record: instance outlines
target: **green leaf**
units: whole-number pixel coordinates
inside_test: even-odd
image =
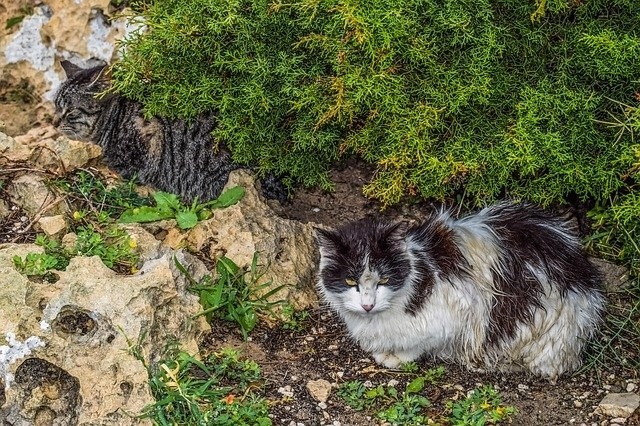
[[[175,194],[168,193],[159,191],[153,194],[153,198],[155,199],[158,209],[163,210],[167,210],[169,209],[174,211],[178,211],[182,208],[182,204],[180,202],[178,198]]]
[[[218,198],[205,205],[211,208],[225,208],[231,206],[235,204],[242,199],[245,193],[245,189],[241,186],[237,186],[227,190],[221,194]]]
[[[18,24],[22,22],[25,17],[24,15],[18,15],[20,16],[16,16],[9,18],[6,22],[6,24],[5,29],[9,29]]]
[[[189,229],[194,227],[198,222],[198,217],[196,213],[192,211],[180,211],[175,215],[177,222],[178,226],[182,229]]]
[[[217,266],[217,270],[220,275],[231,276],[235,276],[238,272],[240,268],[230,259],[226,257],[222,257],[218,259]]]
[[[151,222],[173,218],[174,214],[172,211],[155,207],[146,206],[142,206],[124,211],[119,218],[119,223],[142,223]]]
[[[407,394],[416,393],[420,392],[424,387],[425,382],[425,378],[421,376],[416,378],[409,383],[406,388],[406,392]]]

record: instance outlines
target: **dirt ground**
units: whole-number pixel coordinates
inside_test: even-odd
[[[408,379],[406,374],[382,369],[376,366],[372,359],[351,341],[337,317],[324,306],[312,312],[299,329],[290,330],[280,326],[273,328],[260,327],[253,332],[248,342],[243,342],[237,329],[226,323],[214,324],[212,332],[203,343],[204,350],[215,350],[225,346],[240,347],[244,356],[259,362],[266,379],[266,396],[271,402],[274,425],[313,426],[317,425],[368,426],[378,424],[372,413],[357,412],[345,405],[333,390],[325,406],[312,398],[305,386],[311,380],[324,379],[337,386],[347,380],[370,381],[373,386],[395,380],[400,381],[399,390]],[[554,384],[522,374],[490,374],[472,373],[453,365],[445,365],[446,373],[437,383],[425,390],[432,404],[430,415],[444,413],[446,401],[463,397],[472,389],[482,384],[491,384],[500,391],[504,403],[516,407],[518,411],[510,424],[522,426],[555,425],[609,425],[613,422],[592,413],[607,392],[625,392],[630,383],[640,385],[639,371],[623,370],[615,365],[560,379]],[[283,217],[333,226],[343,222],[368,215],[382,215],[394,219],[420,219],[436,206],[429,203],[408,204],[380,211],[380,205],[362,196],[362,186],[371,179],[372,171],[358,161],[346,161],[331,174],[336,186],[333,192],[299,189],[287,204],[274,207]],[[34,232],[19,233],[28,227],[29,220],[19,209],[9,205],[11,214],[0,223],[0,243],[32,241]],[[7,123],[7,133],[16,134],[26,131],[30,105],[6,101],[0,104],[0,119],[7,121],[14,115],[22,118],[18,121]],[[640,425],[640,413],[636,412],[624,425]],[[431,360],[423,360],[418,364],[425,369],[441,365]]]
[[[357,412],[346,405],[336,394],[336,386],[348,380],[370,381],[372,386],[387,384],[391,379],[399,382],[398,389],[402,389],[408,378],[406,373],[379,368],[372,359],[350,340],[335,314],[321,308],[311,314],[302,330],[293,331],[278,327],[271,329],[263,328],[253,331],[250,341],[244,342],[236,330],[224,323],[216,324],[203,346],[211,351],[231,346],[241,349],[243,355],[259,363],[266,379],[266,396],[273,404],[271,409],[276,425],[314,426],[318,425],[369,426],[379,424],[373,413]],[[495,374],[473,373],[455,365],[447,365],[431,360],[423,360],[419,363],[420,371],[444,365],[446,373],[435,385],[426,387],[426,395],[432,404],[428,412],[434,419],[446,411],[445,402],[462,398],[471,390],[482,385],[493,385],[502,395],[503,403],[517,408],[517,412],[511,419],[510,424],[521,426],[564,425],[610,425],[610,421],[592,413],[606,392],[624,392],[628,385],[629,373],[620,373],[613,369],[560,378],[555,384],[524,374]],[[328,380],[334,387],[325,407],[312,398],[306,387],[309,380]],[[634,416],[626,421],[625,425],[640,425],[640,416],[637,411]],[[284,398],[283,388],[292,392],[293,397]]]

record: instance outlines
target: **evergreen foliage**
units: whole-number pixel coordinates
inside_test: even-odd
[[[123,59],[113,68],[115,90],[144,103],[147,113],[191,118],[204,111],[215,111],[220,122],[215,135],[228,146],[237,162],[257,164],[262,173],[287,174],[294,181],[329,188],[328,170],[337,160],[355,154],[376,166],[375,179],[365,187],[365,194],[392,205],[406,195],[440,199],[461,194],[472,204],[483,204],[502,196],[523,197],[544,205],[573,198],[603,202],[630,184],[630,172],[637,149],[632,132],[618,126],[625,118],[618,102],[637,107],[640,73],[640,1],[631,0],[294,0],[165,0],[152,2],[142,12],[145,28],[126,40]]]

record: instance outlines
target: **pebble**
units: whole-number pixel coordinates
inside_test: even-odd
[[[634,393],[610,393],[605,396],[596,409],[596,414],[619,418],[621,417],[626,418],[632,415],[635,410],[640,406],[640,396]]]
[[[613,424],[625,424],[626,422],[626,418],[620,417],[619,418],[615,418],[610,420],[610,423]]]
[[[315,208],[312,209],[312,211],[316,213],[320,212],[320,208],[315,207]]]
[[[573,403],[576,408],[581,408],[583,407],[583,403],[582,402],[578,400],[574,400]]]
[[[330,382],[326,380],[322,379],[312,380],[307,383],[306,387],[310,395],[313,399],[322,403],[325,403],[329,397],[332,387]]]
[[[322,409],[322,410],[326,410],[328,406],[327,406],[326,402],[319,402],[318,405],[318,407]]]
[[[637,386],[635,383],[628,383],[626,387],[626,391],[629,392],[634,392],[636,390]]]
[[[399,381],[394,379],[391,379],[387,384],[388,387],[394,387],[398,385],[399,383]]]
[[[337,350],[338,348],[338,346],[336,345],[329,345],[328,348],[328,350],[333,351]]]
[[[285,385],[287,386],[281,387],[279,388],[277,392],[283,395],[283,396],[293,398],[294,394],[292,389],[290,385]]]
[[[517,387],[519,391],[525,391],[529,389],[529,386],[524,384],[518,384]]]

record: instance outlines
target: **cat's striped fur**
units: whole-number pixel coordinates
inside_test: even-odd
[[[581,364],[581,352],[586,340],[593,336],[604,308],[604,298],[600,289],[601,274],[583,252],[579,240],[565,221],[549,215],[532,205],[503,203],[485,209],[476,214],[457,220],[446,212],[435,214],[419,225],[410,226],[367,220],[350,223],[336,230],[317,230],[321,256],[319,272],[319,291],[346,323],[352,337],[380,363],[390,368],[426,355],[459,362],[471,368],[506,370],[526,369],[537,375],[554,378],[565,372],[574,370]]]
[[[110,85],[105,66],[83,69],[63,60],[62,65],[67,77],[58,90],[55,99],[56,116],[53,123],[64,134],[73,139],[96,143],[102,147],[105,163],[126,178],[136,176],[140,182],[164,191],[175,193],[189,203],[197,197],[201,202],[212,199],[219,195],[227,181],[230,171],[239,167],[232,162],[230,154],[223,148],[218,148],[211,134],[215,125],[215,119],[211,116],[202,116],[190,122],[160,117],[145,118],[140,104],[115,93],[100,96]],[[286,195],[284,189],[278,181],[270,177],[263,185],[263,192],[267,197],[284,199]]]

